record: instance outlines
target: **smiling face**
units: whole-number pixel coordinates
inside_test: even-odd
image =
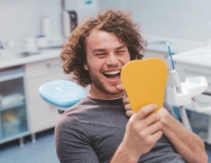
[[[113,33],[109,33],[105,31],[99,30],[93,30],[90,34],[86,39],[85,41],[86,45],[86,56],[87,62],[84,66],[85,69],[89,71],[89,74],[92,82],[91,84],[91,88],[90,93],[92,97],[103,99],[110,99],[119,97],[124,95],[124,91],[119,91],[116,87],[116,85],[121,83],[120,74],[121,69],[126,63],[130,61],[130,57],[129,52],[127,46],[118,39]]]

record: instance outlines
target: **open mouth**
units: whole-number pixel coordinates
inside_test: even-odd
[[[116,71],[111,71],[103,72],[103,74],[105,77],[110,79],[119,78],[120,74],[120,70],[114,70]]]

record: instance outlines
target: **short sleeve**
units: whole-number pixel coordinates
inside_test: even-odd
[[[85,131],[81,123],[76,120],[75,118],[66,116],[67,115],[63,115],[59,120],[55,128],[55,142],[57,155],[61,163],[83,163],[87,162],[94,163],[99,163],[98,159],[94,150],[91,145],[89,137],[87,136]]]

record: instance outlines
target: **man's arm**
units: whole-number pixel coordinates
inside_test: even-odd
[[[159,113],[161,117],[162,129],[163,133],[168,139],[174,147],[177,152],[188,162],[193,163],[206,163],[208,162],[208,158],[206,153],[203,141],[195,134],[187,129],[177,120],[165,109],[161,108],[158,113]],[[133,110],[132,110],[127,97],[123,98],[123,100],[126,112],[126,116],[130,117],[134,114]]]
[[[155,105],[147,105],[140,110],[131,117],[128,122],[126,128],[125,134],[123,140],[114,155],[112,159],[111,163],[123,163],[121,162],[130,163],[137,163],[138,160],[140,156],[150,151],[157,141],[162,135],[162,130],[161,132],[162,125],[160,121],[160,117],[159,114],[152,112],[158,107]]]
[[[169,113],[166,109],[162,108],[161,108],[158,113],[159,113],[161,117],[162,127],[163,134],[165,135],[174,147],[177,152],[188,162],[193,163],[206,163],[208,162],[208,158],[206,153],[203,141],[195,134],[187,129]]]
[[[193,163],[207,163],[208,161],[208,157],[205,151],[205,149],[203,141],[195,134],[187,129],[177,120],[166,110],[166,109],[162,108],[157,112],[159,113],[161,117],[162,129],[163,133],[168,139],[174,147],[177,152],[188,162]],[[134,114],[133,110],[131,108],[128,97],[123,97],[123,101],[127,116],[130,117]],[[122,86],[121,84],[116,87],[120,90],[124,90],[123,84]]]

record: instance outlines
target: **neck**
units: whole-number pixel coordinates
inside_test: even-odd
[[[113,100],[117,99],[122,98],[127,95],[125,94],[121,96],[110,98],[102,98],[94,96],[90,93],[89,92],[88,97],[90,97],[95,99],[106,100]]]

